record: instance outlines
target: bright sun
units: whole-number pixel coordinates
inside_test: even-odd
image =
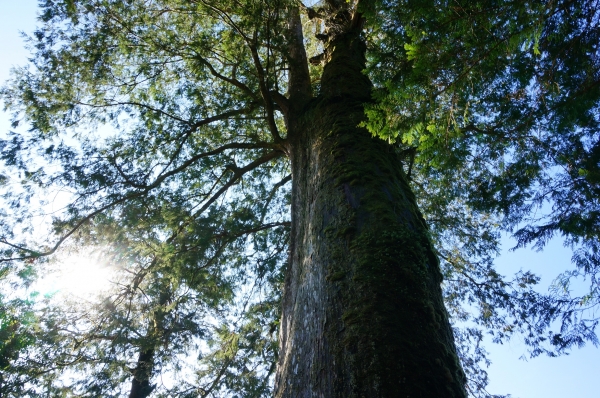
[[[107,289],[112,285],[111,278],[114,274],[113,269],[102,258],[101,253],[94,251],[87,252],[79,252],[57,259],[55,269],[43,278],[42,283],[41,290],[51,293],[74,297],[87,300]]]

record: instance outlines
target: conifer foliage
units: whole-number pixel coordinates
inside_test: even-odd
[[[0,93],[20,132],[2,132],[0,181],[3,208],[0,212],[0,396],[168,397],[271,396],[277,367],[283,291],[294,242],[292,146],[298,115],[323,102],[333,77],[323,74],[345,37],[355,35],[366,51],[365,84],[340,88],[341,94],[368,87],[360,128],[386,143],[382,150],[397,154],[422,213],[440,263],[443,293],[470,396],[486,397],[485,350],[479,345],[485,332],[499,342],[522,336],[534,355],[556,355],[587,342],[596,343],[600,263],[600,2],[592,0],[552,1],[325,0],[318,2],[283,0],[45,0],[40,1],[39,26],[29,39],[31,63],[16,70]],[[535,291],[535,269],[506,277],[493,264],[502,231],[513,233],[520,246],[542,246],[557,235],[574,249],[573,265],[567,264],[549,292]],[[71,253],[98,253],[111,273],[108,287],[79,299],[61,291],[40,291],[40,280]],[[589,282],[587,292],[573,297],[568,283],[579,276]]]

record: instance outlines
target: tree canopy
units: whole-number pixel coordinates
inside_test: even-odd
[[[421,1],[329,0],[312,4],[289,0],[40,0],[39,26],[27,42],[32,53],[31,64],[17,69],[0,94],[14,115],[14,125],[26,124],[28,133],[7,133],[0,143],[3,167],[0,177],[4,208],[0,213],[0,309],[0,396],[122,396],[131,389],[132,376],[144,381],[135,387],[158,396],[268,396],[276,361],[281,294],[290,236],[290,165],[286,155],[287,119],[299,94],[291,92],[300,60],[294,49],[300,40],[309,57],[310,95],[319,95],[321,76],[336,28],[360,13],[367,60],[366,74],[373,84],[372,99],[365,104],[365,127],[401,156],[441,262],[444,294],[472,396],[486,396],[485,352],[479,344],[487,332],[499,343],[521,335],[534,355],[556,355],[587,342],[597,344],[596,334],[600,263],[600,115],[600,7],[597,1]],[[542,247],[554,236],[561,236],[574,251],[573,262],[545,294],[534,289],[539,277],[528,271],[505,277],[493,266],[502,231],[514,234],[520,246]],[[70,252],[98,251],[112,272],[112,285],[82,305],[55,292],[35,293],[37,280]],[[569,280],[580,277],[590,284],[584,296],[570,296]],[[49,212],[51,201],[65,204],[59,211]]]

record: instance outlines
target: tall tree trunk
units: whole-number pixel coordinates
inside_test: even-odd
[[[330,48],[334,48],[321,80],[321,93],[299,113],[289,115],[290,154],[293,174],[292,199],[292,232],[290,261],[285,288],[280,336],[280,352],[275,388],[275,397],[432,397],[465,397],[465,378],[459,364],[440,288],[441,278],[438,261],[432,249],[425,224],[419,212],[397,155],[388,145],[357,126],[364,117],[363,104],[370,100],[371,83],[361,72],[365,68],[364,44],[357,33],[349,33],[337,39]]]

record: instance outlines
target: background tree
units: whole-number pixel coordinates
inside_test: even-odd
[[[276,351],[271,334],[277,326],[285,248],[289,243],[291,259],[284,302],[278,393],[286,395],[286,372],[298,372],[293,359],[301,350],[288,344],[292,337],[326,369],[317,375],[306,356],[296,362],[309,385],[333,395],[374,394],[373,387],[433,396],[462,395],[461,379],[437,294],[438,269],[400,162],[421,205],[442,262],[446,302],[455,319],[470,319],[494,331],[498,341],[523,331],[533,353],[556,353],[595,338],[595,319],[584,311],[597,305],[594,172],[597,167],[597,8],[594,2],[487,2],[472,4],[433,2],[325,2],[309,8],[289,2],[177,2],[48,1],[43,4],[42,24],[31,44],[36,53],[33,69],[22,69],[4,92],[5,101],[31,124],[30,136],[12,136],[3,143],[5,165],[19,170],[23,189],[8,191],[4,222],[5,264],[13,271],[38,267],[63,244],[101,247],[120,269],[115,290],[93,309],[69,315],[49,307],[40,319],[39,342],[16,359],[47,376],[37,386],[33,377],[19,385],[23,389],[109,396],[123,393],[201,395],[243,391],[245,395],[267,393]],[[528,272],[506,280],[494,270],[491,260],[497,249],[499,226],[515,231],[521,243],[544,242],[557,231],[576,247],[576,267],[561,280],[584,273],[592,279],[589,295],[569,298],[560,288],[545,297],[529,289],[538,279]],[[46,243],[23,241],[36,207],[28,204],[39,190],[67,189],[73,196],[64,213],[52,221],[53,232]],[[482,331],[472,328],[455,332],[472,394],[484,394],[485,375],[468,365],[482,354],[465,352]],[[193,352],[195,344],[205,356],[194,383],[176,353]],[[400,351],[415,372],[407,386],[384,365],[401,366]],[[446,348],[419,349],[419,338],[441,340]],[[161,373],[188,381],[171,387],[158,383]],[[533,209],[549,202],[544,219],[532,219]],[[93,125],[114,124],[116,133],[94,132]],[[338,356],[338,367],[327,368],[327,351]],[[358,123],[390,143],[371,139]],[[73,369],[82,377],[69,382],[66,369]],[[317,314],[290,302],[325,309]],[[421,380],[423,368],[434,369],[429,379]],[[292,205],[291,231],[285,206]],[[413,352],[401,346],[412,341]],[[290,170],[294,188],[289,192]]]

